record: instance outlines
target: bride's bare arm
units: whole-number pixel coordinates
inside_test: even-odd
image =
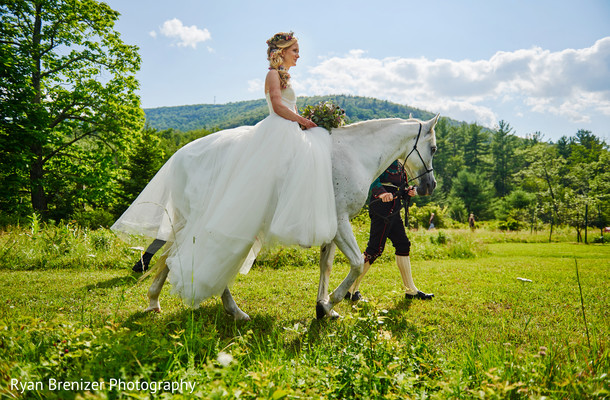
[[[270,70],[267,75],[266,79],[265,86],[270,95],[270,98],[273,110],[276,114],[286,119],[297,122],[307,128],[310,128],[318,126],[313,122],[303,117],[298,114],[284,105],[281,99],[281,89],[278,71],[274,70]]]

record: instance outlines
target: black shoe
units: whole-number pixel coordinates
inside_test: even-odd
[[[152,260],[153,254],[145,252],[132,268],[132,271],[135,272],[139,273],[144,272],[148,269],[151,258]]]
[[[360,295],[362,294],[358,291],[355,291],[351,297],[351,301],[354,302],[356,302],[361,300],[364,298]]]
[[[344,297],[345,300],[350,300],[351,298],[351,294],[348,290],[346,294]]]
[[[434,294],[427,294],[423,292],[418,290],[417,294],[410,294],[406,293],[405,296],[406,299],[412,299],[427,300],[431,300],[434,296]]]

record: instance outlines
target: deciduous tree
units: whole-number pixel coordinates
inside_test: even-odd
[[[14,208],[23,200],[23,193],[28,195],[32,209],[51,216],[62,217],[78,206],[89,204],[101,205],[110,201],[109,185],[116,170],[115,161],[128,146],[131,133],[139,131],[143,123],[143,114],[136,91],[138,84],[134,76],[141,62],[135,46],[126,45],[113,28],[119,14],[104,3],[92,0],[0,0],[1,107],[0,126],[0,138],[3,154],[10,153],[10,158],[0,160],[0,174],[11,177],[10,181],[0,183],[2,191],[10,190],[10,195],[4,197],[3,207]]]

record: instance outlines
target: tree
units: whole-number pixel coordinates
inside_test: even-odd
[[[165,160],[164,152],[161,146],[161,140],[157,135],[157,131],[146,127],[134,141],[135,146],[129,151],[127,161],[124,167],[124,172],[119,179],[119,189],[117,193],[119,200],[116,205],[116,214],[121,214],[128,207],[154,176],[162,165]]]
[[[136,47],[124,44],[113,27],[119,15],[106,4],[92,0],[0,0],[1,91],[0,142],[4,153],[10,153],[12,157],[0,161],[0,175],[13,177],[9,183],[1,182],[1,191],[10,190],[13,195],[3,197],[3,206],[13,210],[20,199],[15,193],[28,193],[32,209],[49,216],[64,217],[75,208],[85,204],[102,205],[110,201],[108,186],[112,181],[115,165],[129,145],[129,134],[140,130],[143,123],[143,114],[136,91],[138,84],[134,76],[141,62]]]
[[[571,164],[596,162],[599,158],[605,146],[605,143],[594,135],[593,135],[591,131],[585,130],[579,130],[576,134],[575,138],[571,139],[570,145],[571,151],[568,159]]]
[[[559,139],[555,145],[557,150],[557,153],[565,159],[567,160],[570,156],[571,152],[571,141],[564,135]]]
[[[532,207],[535,202],[536,196],[521,189],[516,189],[503,198],[499,205],[498,209],[496,213],[496,218],[503,220],[510,218],[524,223],[531,219],[531,215]]]
[[[483,130],[483,127],[476,124],[471,124],[466,126],[465,135],[466,142],[464,148],[464,162],[470,172],[475,173],[481,173],[488,168],[486,157],[489,153],[489,133]]]
[[[564,159],[558,156],[556,147],[547,143],[538,143],[524,150],[524,156],[528,164],[519,174],[522,179],[522,188],[528,192],[536,194],[538,209],[542,218],[551,225],[549,240],[550,242],[552,237],[553,226],[564,222],[564,216],[560,212],[560,208],[566,209],[562,205],[561,200],[567,198],[561,194],[565,188],[562,184],[567,171],[566,163]]]
[[[474,213],[480,219],[488,219],[493,217],[492,203],[493,197],[493,185],[483,175],[472,173],[465,171],[461,171],[457,176],[453,184],[449,199],[450,204],[453,199],[460,199],[463,203],[465,208],[468,213]]]
[[[510,181],[515,165],[513,161],[515,153],[515,137],[511,135],[512,127],[503,120],[498,123],[498,129],[492,135],[491,152],[493,159],[492,168],[492,180],[498,196],[503,197],[509,193],[511,189]]]
[[[581,241],[581,230],[585,228],[585,241],[586,241],[586,228],[600,220],[600,214],[595,222],[590,216],[589,211],[595,210],[599,213],[602,205],[610,196],[610,187],[608,182],[610,178],[610,172],[608,168],[609,153],[606,149],[606,144],[589,131],[579,130],[574,138],[569,141],[571,150],[568,159],[569,170],[565,176],[565,186],[570,189],[568,199],[564,202],[570,204],[566,209],[567,223],[576,229],[578,241]]]
[[[437,188],[447,194],[450,192],[453,179],[457,176],[458,172],[464,169],[463,152],[465,126],[450,126],[445,118],[440,118],[435,128],[436,137],[438,150],[434,158],[434,173],[439,182],[444,183]]]

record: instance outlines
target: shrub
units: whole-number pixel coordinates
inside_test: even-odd
[[[108,211],[104,209],[93,209],[89,210],[78,211],[73,214],[73,218],[76,222],[80,226],[92,229],[96,229],[101,227],[108,228],[114,223],[115,219],[114,215]]]
[[[462,222],[466,222],[468,217],[468,212],[464,202],[461,198],[454,196],[448,198],[449,205],[448,208],[448,214],[453,220]]]
[[[521,228],[521,223],[511,217],[508,217],[507,220],[498,222],[498,227],[500,230],[504,230],[517,231]]]
[[[435,213],[434,222],[435,228],[446,228],[453,224],[447,214],[447,208],[432,204],[430,204],[420,207],[413,205],[409,208],[409,226],[417,229],[422,228],[427,229],[429,225],[429,221],[432,213]]]
[[[446,234],[442,231],[438,231],[437,235],[435,236],[430,236],[430,239],[431,243],[436,244],[443,245],[441,244],[446,244],[448,239],[447,238]]]

